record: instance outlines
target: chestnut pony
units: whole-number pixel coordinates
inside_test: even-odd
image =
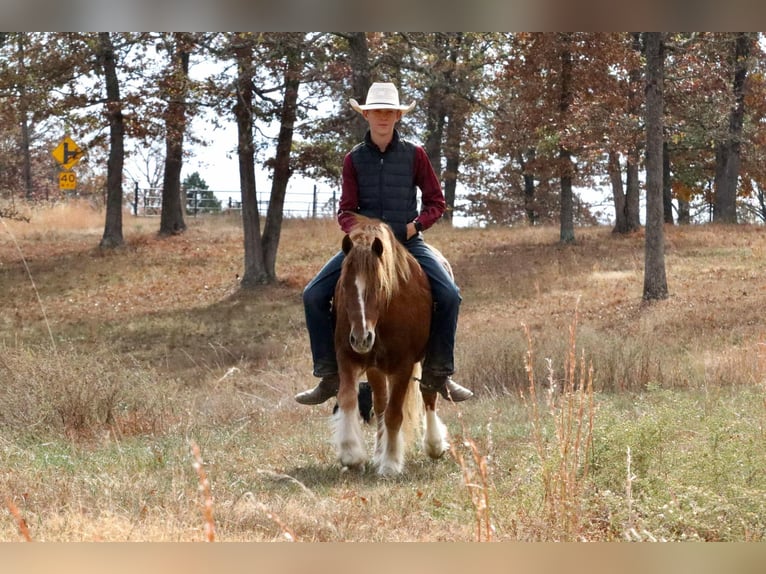
[[[436,413],[436,392],[419,392],[420,362],[424,357],[430,329],[432,299],[428,279],[413,256],[396,239],[388,226],[377,220],[357,216],[357,221],[350,233],[343,238],[342,246],[345,256],[334,299],[336,317],[335,344],[339,373],[338,411],[335,415],[335,441],[341,465],[351,467],[361,467],[367,458],[357,404],[358,379],[365,372],[373,393],[373,409],[377,423],[373,461],[380,475],[396,475],[403,471],[405,450],[416,434],[422,434],[424,450],[432,458],[440,458],[448,447],[445,427]]]

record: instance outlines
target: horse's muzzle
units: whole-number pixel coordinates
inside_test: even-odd
[[[361,354],[365,354],[371,351],[375,341],[375,334],[373,330],[366,330],[360,334],[356,334],[353,329],[349,335],[349,342],[354,352]]]

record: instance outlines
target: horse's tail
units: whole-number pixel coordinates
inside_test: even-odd
[[[413,367],[403,405],[402,410],[403,418],[401,432],[407,446],[414,441],[420,441],[422,437],[423,421],[425,415],[422,397],[420,390],[420,380],[422,373],[422,367],[420,362],[416,362]]]

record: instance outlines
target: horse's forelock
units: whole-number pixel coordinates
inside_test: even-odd
[[[355,246],[365,246],[364,252],[372,256],[371,246],[376,238],[380,240],[383,246],[382,253],[380,257],[381,261],[379,276],[381,288],[385,294],[387,300],[391,299],[402,282],[406,283],[410,277],[410,269],[407,258],[408,252],[398,242],[388,226],[380,222],[360,218],[349,235]]]

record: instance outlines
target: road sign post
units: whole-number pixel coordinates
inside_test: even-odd
[[[78,163],[84,154],[84,152],[69,136],[65,136],[58,146],[53,150],[52,154],[63,169],[59,174],[59,189],[62,191],[75,191],[77,180],[76,175],[71,169]]]

